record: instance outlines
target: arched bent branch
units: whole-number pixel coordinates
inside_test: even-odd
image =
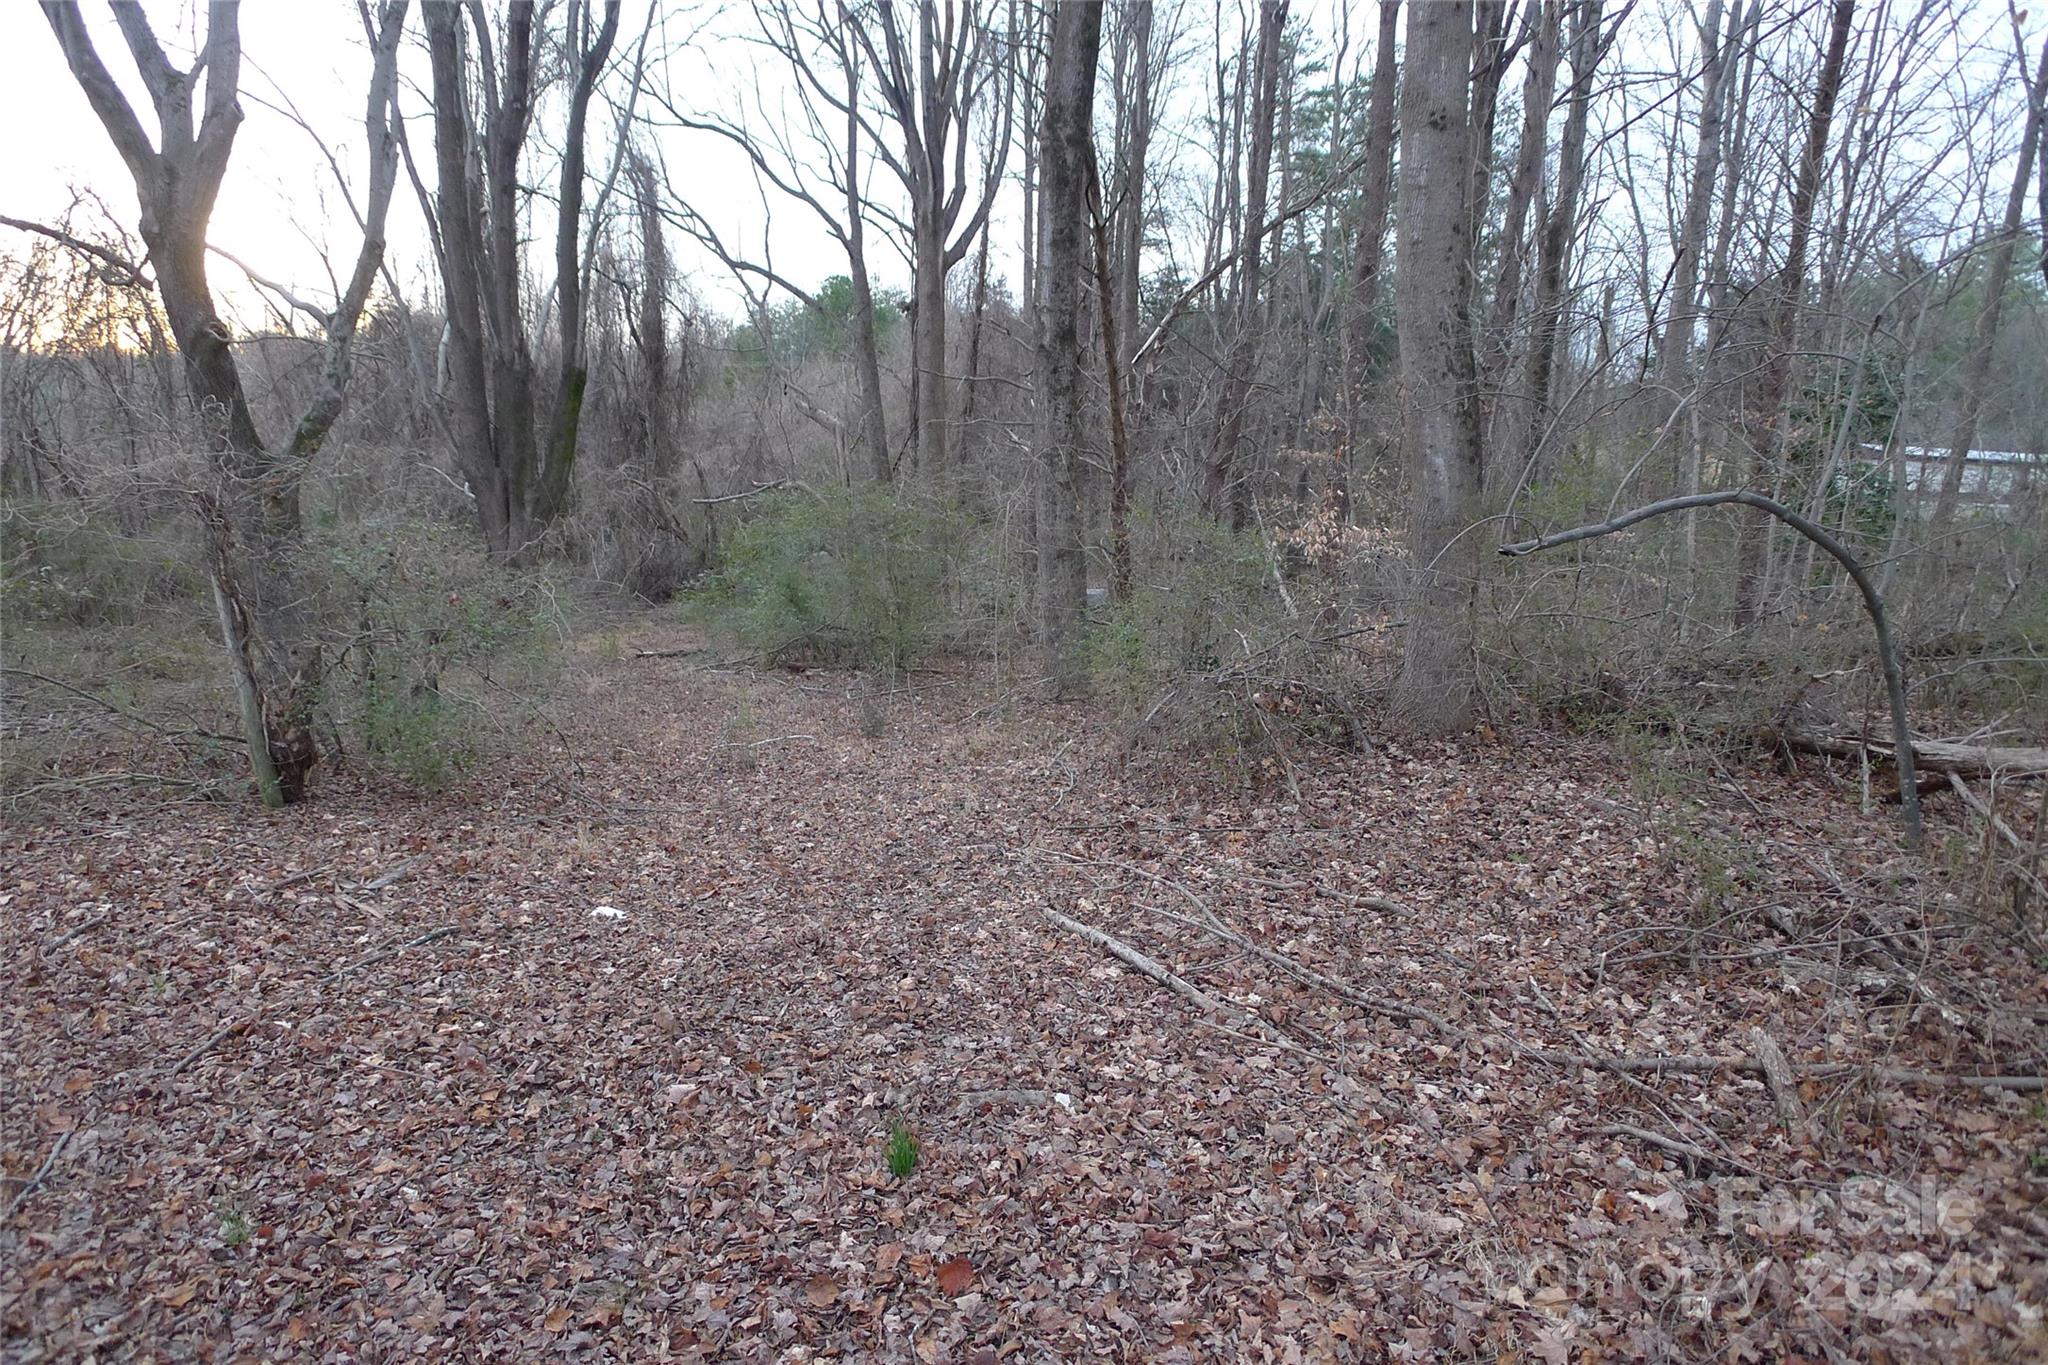
[[[1739,504],[1755,508],[1783,521],[1829,554],[1842,565],[1860,591],[1875,634],[1878,654],[1886,685],[1894,735],[1895,756],[1909,848],[1917,851],[1921,844],[1922,826],[1904,679],[1881,595],[1861,562],[1822,527],[1797,512],[1769,498],[1748,490],[1727,490],[1674,497],[1642,506],[1605,521],[1499,547],[1499,554],[1515,557],[1613,533],[1663,514],[1725,504]]]

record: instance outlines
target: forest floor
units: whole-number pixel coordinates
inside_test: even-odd
[[[0,1357],[213,1359],[1308,1360],[1384,1359],[2040,1359],[2048,1349],[2048,1115],[2040,1095],[1956,1081],[1986,1070],[2037,1072],[2048,977],[2010,932],[1966,920],[1970,831],[1947,797],[1929,805],[1937,857],[1903,856],[1893,806],[1862,814],[1852,782],[1756,760],[1652,782],[1611,742],[1530,727],[1451,743],[1296,757],[1294,776],[1129,745],[1106,709],[1049,706],[983,676],[922,674],[867,701],[845,675],[729,672],[634,651],[690,645],[686,631],[645,625],[609,649],[587,641],[535,750],[430,797],[342,771],[284,813],[101,786],[16,823],[0,848]],[[1184,991],[1154,981],[1046,912],[1098,929],[1179,974]],[[884,1148],[898,1119],[920,1144],[915,1171],[893,1178]]]

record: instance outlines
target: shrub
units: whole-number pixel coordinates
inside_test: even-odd
[[[1145,539],[1160,549],[1135,576],[1130,596],[1093,616],[1087,633],[1086,652],[1092,673],[1105,689],[1138,702],[1179,680],[1214,674],[1229,660],[1258,651],[1287,629],[1288,622],[1273,586],[1270,554],[1260,537],[1239,534],[1200,517],[1171,527],[1147,525]]]
[[[321,694],[321,707],[336,726],[351,733],[364,751],[417,785],[432,788],[454,780],[489,750],[493,730],[506,735],[526,708],[504,706],[543,689],[562,628],[557,587],[545,576],[495,565],[464,531],[411,521],[374,522],[345,527],[324,519],[308,539],[308,579],[330,647]]]
[[[205,608],[206,579],[187,522],[175,519],[138,533],[113,517],[99,514],[78,503],[10,501],[0,505],[0,608],[11,619],[70,625],[133,625],[175,603]]]
[[[724,562],[693,604],[704,623],[770,663],[803,660],[837,666],[879,666],[898,670],[948,641],[949,602],[957,584],[963,541],[959,518],[942,505],[926,506],[882,489],[865,487],[775,495],[726,541]]]

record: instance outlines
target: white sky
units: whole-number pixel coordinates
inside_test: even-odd
[[[354,256],[358,240],[325,159],[307,133],[270,107],[290,97],[353,178],[363,174],[363,100],[370,63],[353,0],[245,0],[242,11],[244,121],[212,227],[212,241],[309,298],[332,299],[329,269],[341,275]],[[22,0],[0,5],[0,126],[14,132],[0,189],[0,213],[47,221],[62,216],[74,186],[92,187],[131,231],[137,210],[129,177],[71,76],[38,8]],[[767,210],[744,156],[711,135],[669,129],[657,144],[674,192],[707,217],[735,251],[760,259],[766,238],[778,271],[807,286],[846,269],[843,255],[803,207],[783,201],[770,187]],[[790,75],[742,37],[755,31],[749,6],[736,0],[658,0],[649,62],[667,60],[667,86],[696,109],[738,115],[751,103],[757,77],[770,110],[789,96]],[[1180,201],[1200,191],[1212,153],[1197,122],[1214,49],[1197,35],[1160,134],[1172,159]],[[392,210],[390,263],[409,297],[434,294],[421,219],[410,184],[402,175]],[[416,2],[410,14],[403,70],[411,141],[423,175],[432,177],[431,129],[425,117],[425,64]],[[84,8],[103,61],[127,90],[147,129],[155,126],[106,5],[90,0]],[[721,311],[738,312],[739,295],[711,257],[673,235],[671,243],[700,299]],[[203,21],[201,0],[156,0],[149,13],[174,61],[188,62],[194,25]],[[215,259],[212,276],[223,307],[249,328],[264,326],[268,313],[229,262]],[[995,273],[1015,280],[1018,205],[1014,188],[997,204]],[[1299,0],[1295,18],[1313,30],[1323,55],[1332,53],[1343,11],[1337,0]],[[1347,71],[1369,61],[1377,7],[1369,0],[1352,0]],[[870,267],[879,286],[903,285],[908,271],[882,232],[871,232]],[[613,112],[600,101],[591,113],[591,174],[601,177],[615,128]],[[627,0],[614,57],[629,62],[649,12],[649,0]],[[1644,39],[1627,63],[1641,71],[1669,70],[1671,53],[1653,54],[1655,21],[1645,13]],[[2003,0],[1981,0],[1964,11],[1993,31],[2005,21]],[[1208,0],[1181,0],[1185,22],[1204,30],[1213,19]],[[1239,5],[1225,0],[1222,21],[1235,38]],[[0,228],[0,251],[20,249],[13,231]],[[543,124],[536,140],[557,136],[557,121]],[[875,173],[876,192],[891,191],[887,172]],[[535,282],[545,288],[550,264],[540,261]],[[1160,0],[1161,24],[1179,7]],[[532,162],[547,177],[551,157]],[[660,113],[643,99],[641,115]]]
[[[245,0],[241,10],[243,121],[209,237],[262,274],[322,302],[334,296],[329,271],[344,276],[360,240],[324,156],[308,134],[275,108],[289,102],[305,116],[357,185],[365,170],[363,110],[370,60],[353,0]],[[63,215],[75,185],[92,188],[131,233],[138,212],[131,179],[71,74],[39,9],[23,0],[0,5],[0,127],[19,130],[0,189],[0,213],[50,223]],[[676,186],[734,244],[758,255],[766,219],[743,156],[708,136],[666,133],[661,150]],[[798,212],[777,204],[773,245],[777,268],[809,285],[846,268],[842,252]],[[389,259],[408,296],[434,293],[423,223],[412,187],[401,172],[389,226]],[[425,117],[425,62],[416,3],[409,14],[402,76],[413,84],[404,101],[414,154],[432,189],[432,130]],[[156,126],[125,46],[104,4],[90,3],[84,9],[102,61],[124,88],[151,138]],[[189,64],[195,21],[193,0],[149,4],[150,17],[174,63]],[[246,324],[261,325],[264,309],[233,265],[216,257],[211,267],[216,294]],[[716,266],[695,258],[687,243],[671,242],[692,271],[693,283],[717,307],[738,302]],[[593,178],[606,170],[614,116],[599,103],[592,108],[590,149]],[[681,5],[665,4],[649,54],[662,44],[662,24],[676,44],[701,26]],[[644,0],[629,0],[614,55],[629,59],[648,13]],[[900,269],[885,250],[870,265],[883,283],[894,283]],[[729,75],[748,54],[721,43],[721,62]],[[0,228],[0,251],[22,246],[12,231]],[[677,60],[676,77],[703,70],[686,56]],[[712,23],[727,28],[738,15],[711,14]]]

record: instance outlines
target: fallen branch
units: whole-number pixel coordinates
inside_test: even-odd
[[[421,863],[425,860],[425,855],[417,855],[403,861],[371,881],[361,885],[358,889],[365,891],[379,891],[410,877]]]
[[[663,659],[689,657],[702,652],[700,647],[652,650],[636,650],[632,657],[636,659]]]
[[[103,913],[86,920],[51,939],[42,949],[43,953],[55,948],[107,921],[110,917],[110,913]]]
[[[1915,755],[1907,707],[1904,676],[1881,594],[1862,563],[1826,530],[1799,513],[1759,493],[1744,489],[1702,493],[1671,498],[1643,506],[1605,521],[1499,547],[1499,554],[1515,557],[1609,534],[1666,513],[1727,504],[1739,504],[1760,510],[1784,522],[1839,561],[1859,590],[1872,624],[1878,656],[1883,670],[1894,735],[1901,801],[1905,819],[1908,847],[1916,852],[1922,843],[1922,822],[1914,766]]]
[[[1043,912],[1048,919],[1065,929],[1092,942],[1142,975],[1186,998],[1207,1012],[1220,1012],[1225,1008],[1222,1003],[1154,959],[1107,934],[1047,907]]]
[[[198,727],[175,731],[105,697],[48,675],[15,667],[0,667],[0,675],[16,676],[39,682],[94,703],[130,723],[173,740],[194,737],[230,743],[240,743],[239,738]]]
[[[15,1195],[0,1218],[0,1223],[10,1220],[15,1213],[44,1181],[69,1143],[73,1135],[73,1131],[66,1131],[58,1136],[44,1160],[36,1171]]]
[[[1758,1174],[1755,1168],[1735,1160],[1714,1154],[1696,1145],[1670,1136],[1629,1124],[1612,1124],[1597,1130],[1600,1135],[1630,1137],[1663,1151],[1678,1156],[1689,1164],[1689,1174],[1697,1175],[1701,1170],[1727,1170]]]
[[[2048,777],[2048,749],[1980,746],[1946,741],[1918,740],[1911,747],[1914,767],[1936,773],[1971,778],[2032,779]],[[1896,756],[1896,743],[1847,734],[1766,731],[1764,740],[1803,752],[1843,758],[1858,758],[1868,753],[1885,759]]]
[[[389,945],[320,978],[316,984],[323,985],[396,955],[402,951],[447,937],[457,932],[458,926],[450,925],[427,932],[405,941]]]
[[[1781,1049],[1767,1031],[1759,1026],[1750,1028],[1748,1035],[1751,1051],[1765,1078],[1773,1098],[1780,1121],[1796,1140],[1804,1131],[1804,1116],[1791,1069]]]
[[[1363,1009],[1392,1018],[1425,1023],[1447,1037],[1478,1050],[1498,1048],[1524,1058],[1568,1070],[1599,1070],[1623,1076],[1650,1074],[1707,1074],[1724,1071],[1765,1077],[1765,1065],[1753,1057],[1738,1055],[1595,1055],[1576,1051],[1535,1047],[1503,1034],[1482,1036],[1422,1006],[1366,993],[1259,943],[1229,927],[1188,887],[1136,865],[1031,847],[1025,852],[1047,854],[1079,863],[1121,868],[1178,893],[1198,911],[1199,921],[1155,907],[1142,908],[1214,936],[1262,960],[1298,980]],[[1862,1077],[1896,1084],[2036,1092],[2048,1090],[2048,1077],[2004,1074],[1940,1073],[1842,1063],[1795,1068],[1791,1074],[1823,1079]],[[1098,932],[1074,926],[1092,936]]]
[[[409,948],[422,945],[457,933],[457,926],[450,925],[432,930],[408,940],[388,945],[319,978],[314,984],[321,986],[393,956]],[[173,1079],[226,1039],[251,1027],[269,1013],[270,1007],[266,1005],[241,1018],[225,1024],[192,1049],[163,1074],[165,1080]]]
[[[722,504],[749,498],[784,487],[788,480],[779,479],[743,492],[711,497],[692,499],[694,505],[709,506]]]

